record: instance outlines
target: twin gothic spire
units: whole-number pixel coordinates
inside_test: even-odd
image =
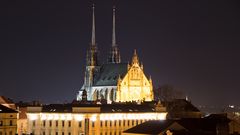
[[[95,24],[95,7],[93,4],[92,9],[92,34],[90,48],[87,54],[87,65],[92,66],[98,66],[98,50],[96,44]],[[116,39],[115,22],[115,7],[113,7],[113,15],[112,22],[113,20],[112,29],[112,42],[111,49],[108,56],[107,62],[110,63],[121,63],[120,52],[116,43]]]

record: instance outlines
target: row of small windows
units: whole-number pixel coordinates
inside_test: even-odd
[[[4,125],[6,126],[13,126],[13,121],[11,119],[9,122],[9,125]],[[3,126],[4,124],[3,121],[0,121],[0,126]]]
[[[55,132],[55,135],[71,135],[71,132],[68,132],[68,134],[66,134],[63,132]],[[43,131],[42,135],[46,135],[45,131],[44,133]]]
[[[120,130],[119,132],[115,131],[113,132],[111,132],[108,134],[108,132],[100,132],[100,135],[117,135],[121,135],[122,132]],[[117,133],[118,133],[119,134],[117,134]]]
[[[49,127],[52,127],[53,125],[53,123],[54,121],[50,121],[52,120],[48,121]],[[42,121],[42,126],[44,126],[45,127],[47,122],[45,121],[46,120]],[[61,126],[64,127],[65,125],[65,121],[61,121]],[[55,121],[55,122],[55,126],[58,127],[59,123],[59,121]],[[68,127],[71,127],[71,121],[68,121]],[[36,121],[33,121],[33,126],[36,126]]]
[[[109,127],[124,126],[128,126],[137,125],[144,122],[143,120],[110,120],[108,121],[100,121],[100,127]],[[58,127],[59,125],[59,121],[50,121],[52,120],[48,121],[49,128],[50,127],[54,126],[53,125],[54,122],[55,124],[55,126]],[[45,120],[42,122],[42,126],[44,126],[45,127],[47,122]],[[65,125],[65,121],[61,121],[61,126],[64,127]],[[79,123],[78,121],[78,126],[81,127],[82,127],[82,122],[84,121],[80,121]],[[68,125],[68,127],[71,127],[71,121],[67,121]],[[91,126],[94,127],[95,127],[95,122],[91,122]],[[33,121],[33,126],[36,126],[36,121]]]
[[[137,125],[144,122],[142,121],[144,120],[137,121],[139,120],[134,121],[136,120],[118,120],[120,121],[115,120],[113,121],[100,121],[100,127],[104,127],[102,126],[109,127],[124,126],[128,126]]]
[[[1,131],[0,130],[0,135],[7,135],[6,131],[5,133]],[[13,135],[13,132],[11,131],[10,130],[8,135]]]

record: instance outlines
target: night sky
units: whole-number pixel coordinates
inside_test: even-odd
[[[121,51],[122,61],[127,62],[131,60],[134,48],[136,49],[140,58],[144,65],[144,69],[147,76],[152,76],[154,88],[164,84],[170,84],[187,94],[188,96],[195,105],[226,105],[231,104],[240,105],[240,1],[229,0],[223,1],[196,1],[188,0],[190,1],[130,0],[119,0],[114,2],[110,0],[95,0],[96,29],[96,40],[100,53],[100,58],[102,63],[107,62],[107,55],[110,49],[111,43],[112,19],[112,6],[116,4],[116,27],[117,43]],[[60,103],[72,101],[75,97],[83,82],[86,51],[89,45],[91,39],[92,1],[86,0],[80,0],[32,1],[1,1],[0,16],[0,94],[18,101],[22,100],[24,101],[39,100],[45,103]]]

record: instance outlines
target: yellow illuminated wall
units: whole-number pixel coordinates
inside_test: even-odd
[[[9,113],[5,112],[7,113],[0,113],[0,135],[15,135],[17,131],[17,112],[15,113]]]
[[[149,120],[165,120],[167,113],[165,112],[149,112],[143,113],[138,112],[134,113],[28,113],[28,134],[32,133],[36,135],[78,135],[86,134],[91,135],[121,135],[123,131]]]
[[[143,69],[143,65],[140,66],[138,58],[136,51],[135,50],[131,65],[128,65],[128,71],[126,75],[121,79],[121,78],[118,79],[117,96],[116,102],[136,101],[152,101],[153,99],[153,93],[152,80],[147,78],[144,73]]]

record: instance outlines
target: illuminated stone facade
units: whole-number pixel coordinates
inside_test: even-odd
[[[0,135],[15,135],[17,132],[17,118],[18,112],[14,110],[9,108],[2,105],[0,105]]]
[[[131,65],[128,65],[128,70],[126,74],[123,78],[119,78],[118,80],[117,89],[117,97],[116,101],[124,102],[129,101],[152,101],[153,99],[153,93],[152,82],[151,77],[149,80],[145,75],[143,69],[143,65],[140,66],[138,57],[136,51],[135,49]]]
[[[167,115],[166,111],[159,112],[153,107],[142,105],[108,105],[102,106],[92,105],[74,106],[70,107],[67,105],[48,105],[50,106],[36,107],[28,107],[27,118],[28,116],[28,134],[32,133],[36,135],[84,135],[82,134],[89,135],[120,135],[125,130],[142,123],[149,120],[165,120]]]
[[[86,64],[84,80],[84,83],[77,95],[77,100],[80,101],[82,100],[83,91],[86,91],[87,95],[87,100],[92,101],[101,100],[105,100],[109,103],[115,102],[138,101],[152,101],[153,99],[152,81],[145,76],[143,68],[143,65],[140,65],[136,51],[135,52],[131,64],[121,62],[120,51],[116,42],[115,25],[115,8],[113,8],[113,24],[112,41],[112,45],[106,63],[100,65],[98,60],[98,49],[95,38],[95,23],[94,6],[93,9],[92,36],[89,49],[87,51]]]

